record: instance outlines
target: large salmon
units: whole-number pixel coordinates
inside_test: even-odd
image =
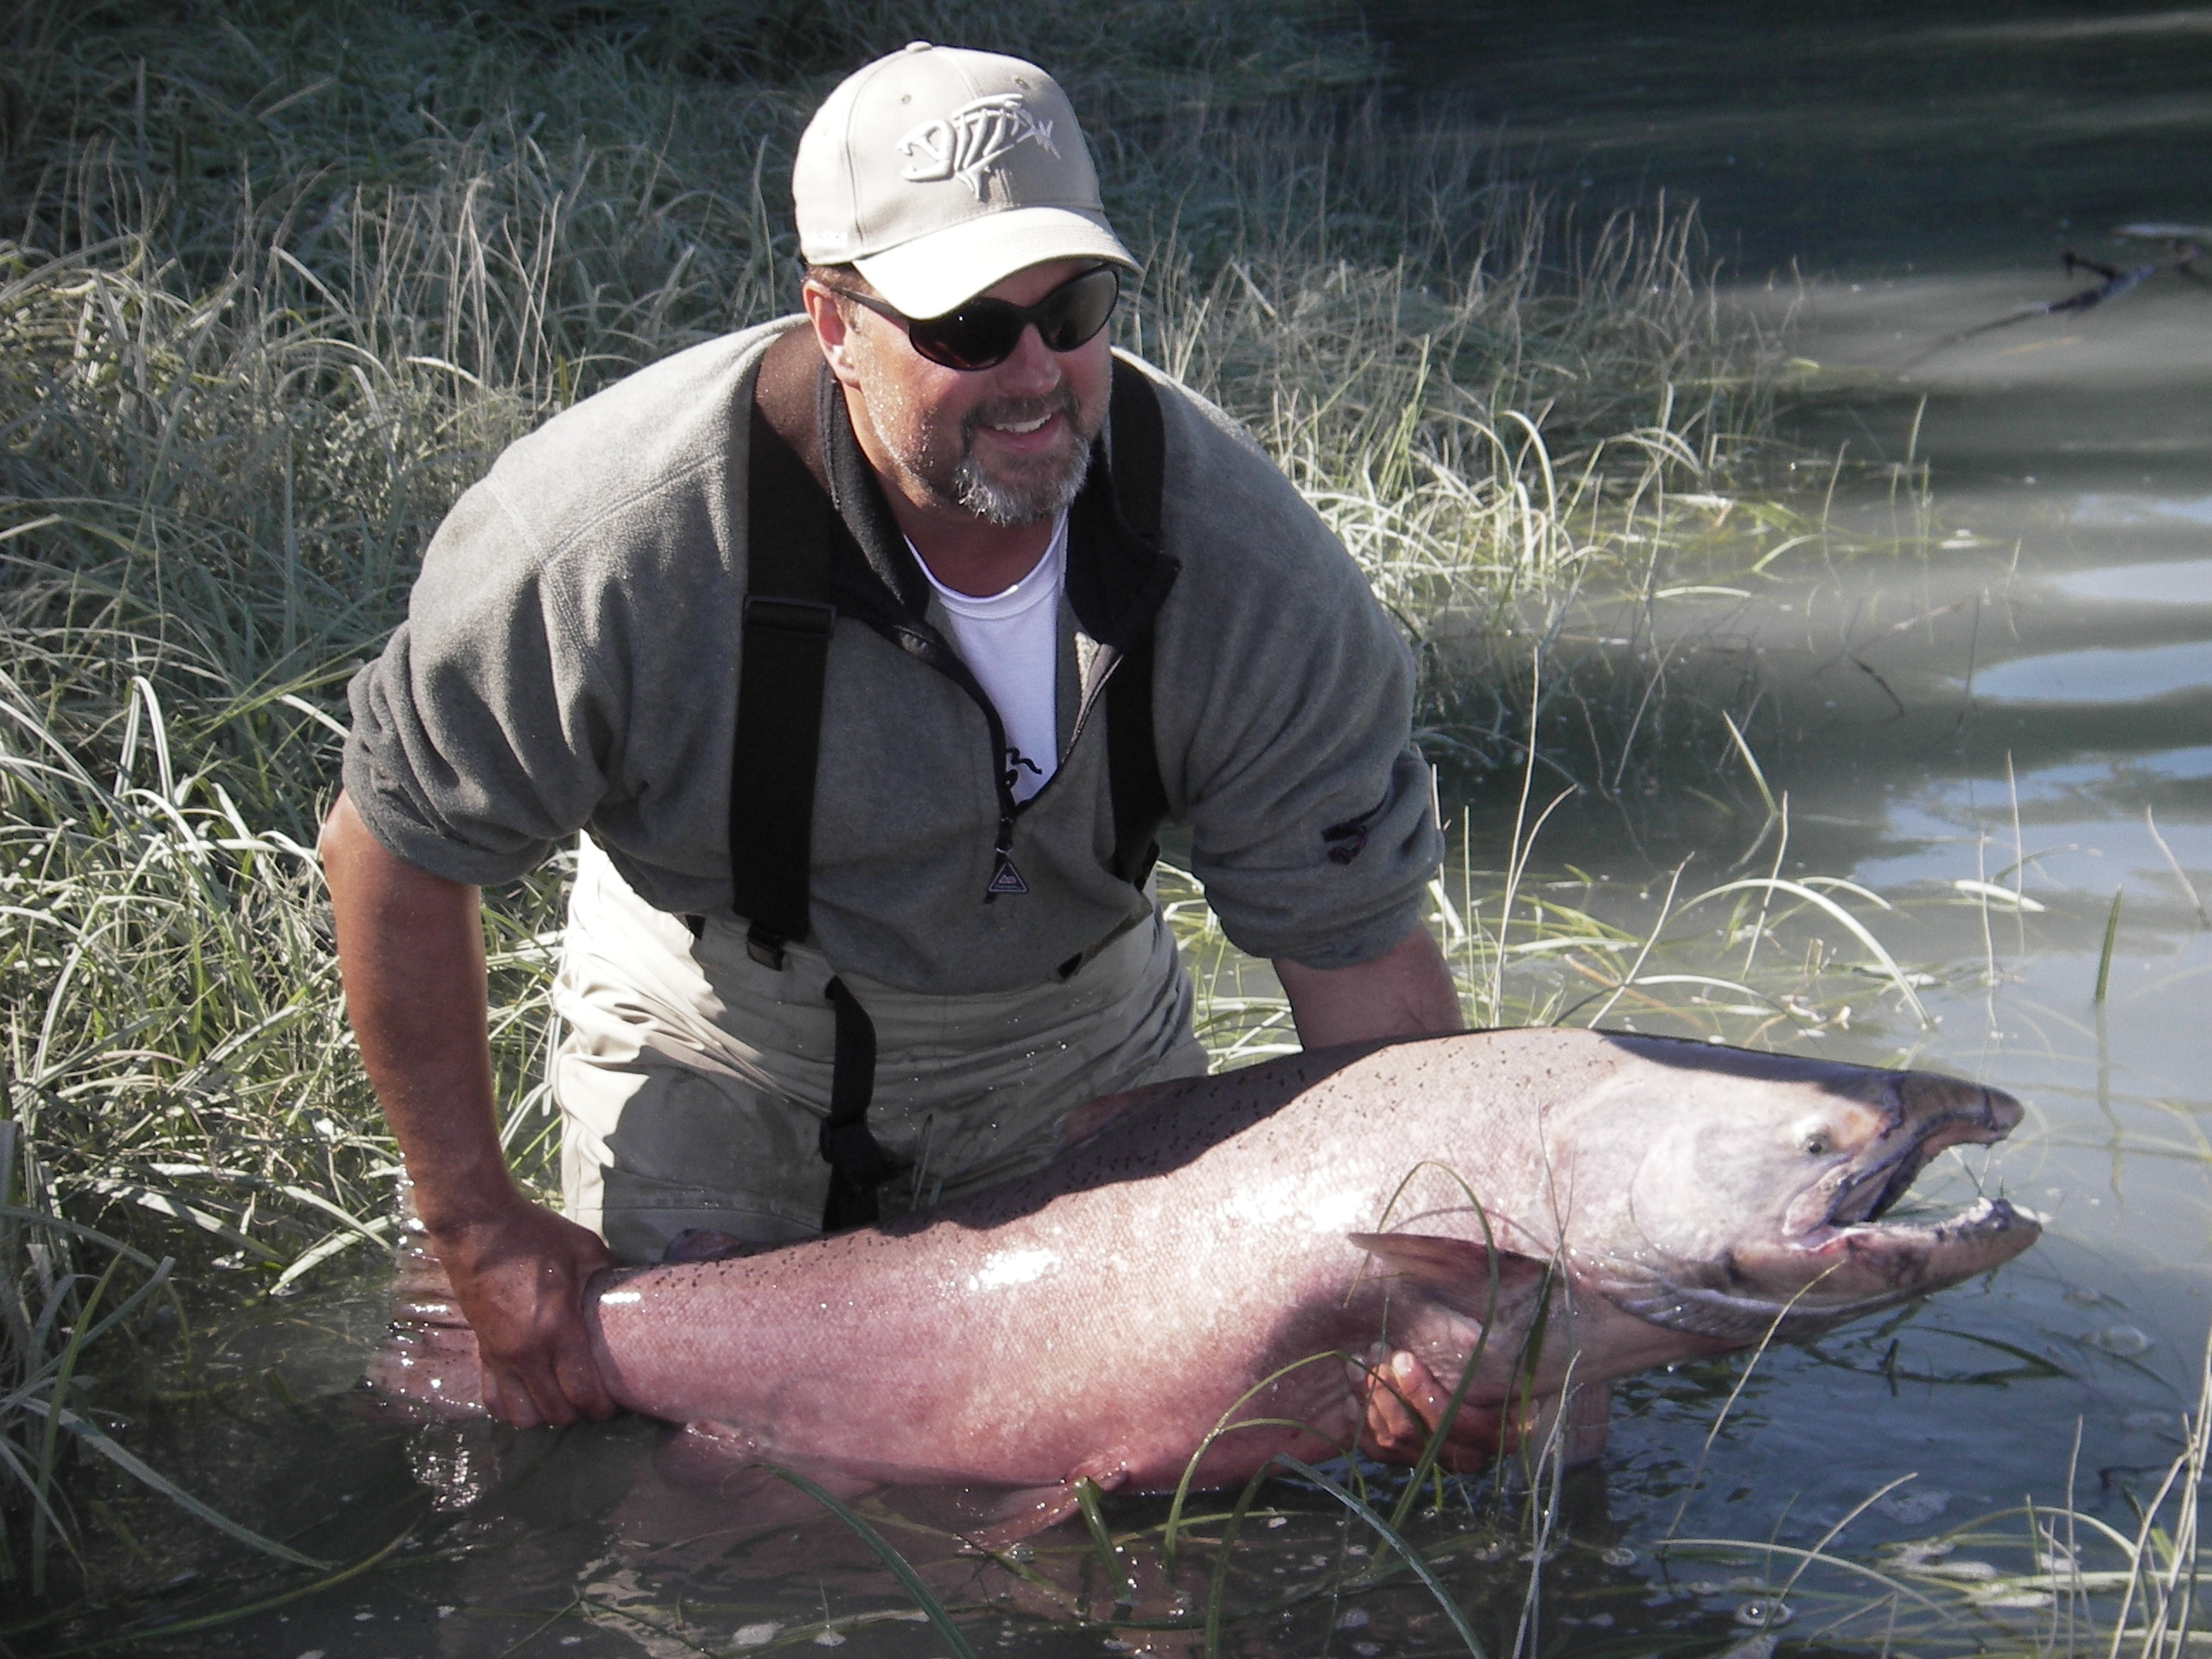
[[[1070,1118],[1071,1147],[1037,1174],[890,1224],[736,1259],[605,1273],[588,1298],[600,1364],[621,1404],[720,1437],[737,1452],[908,1484],[992,1484],[1020,1491],[1006,1511],[1039,1524],[1065,1511],[1075,1481],[1166,1489],[1223,1422],[1269,1420],[1216,1437],[1198,1464],[1199,1484],[1241,1480],[1279,1452],[1328,1456],[1357,1432],[1364,1357],[1408,1349],[1448,1389],[1474,1357],[1468,1405],[1511,1416],[1652,1364],[1813,1333],[1998,1266],[2032,1243],[2039,1226],[1999,1198],[1943,1219],[1884,1220],[1929,1159],[1948,1146],[1997,1141],[2021,1119],[2019,1103],[1997,1090],[1924,1072],[1885,1071],[1666,1039],[1544,1028],[1471,1034],[1306,1054],[1096,1103]],[[371,1377],[387,1394],[454,1411],[478,1410],[474,1344],[433,1274],[403,1277],[394,1332]]]

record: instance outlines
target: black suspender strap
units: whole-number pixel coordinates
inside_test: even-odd
[[[886,1154],[872,1135],[866,1122],[876,1067],[876,1039],[872,1020],[840,977],[830,979],[824,991],[835,1012],[835,1042],[830,1113],[819,1130],[818,1147],[831,1171],[822,1226],[826,1233],[877,1222],[879,1186],[906,1166]]]
[[[1135,639],[1128,641],[1106,688],[1110,803],[1115,832],[1113,872],[1133,886],[1143,887],[1158,857],[1157,830],[1168,814],[1168,803],[1160,775],[1153,711],[1153,634],[1148,617]],[[1127,524],[1156,549],[1161,532],[1166,440],[1157,394],[1145,374],[1117,358],[1113,361],[1110,413],[1113,479],[1117,505]]]
[[[812,423],[820,360],[809,330],[794,329],[770,348],[758,373],[750,422],[751,457],[747,484],[748,569],[729,810],[733,908],[748,920],[747,952],[766,967],[781,969],[784,944],[808,934],[810,839],[826,660],[836,618],[829,567],[836,509],[793,444]]]
[[[810,932],[810,839],[826,662],[836,619],[830,565],[836,510],[804,457],[812,454],[821,363],[810,331],[799,327],[772,345],[758,372],[750,421],[751,458],[747,483],[748,570],[730,799],[730,839],[734,910],[748,920],[747,952],[765,967],[781,970],[785,944]],[[822,1225],[825,1233],[870,1224],[878,1218],[877,1188],[900,1167],[878,1144],[866,1123],[875,1073],[876,1039],[868,1014],[839,978],[824,988],[836,1018],[830,1107],[817,1143],[831,1172]]]

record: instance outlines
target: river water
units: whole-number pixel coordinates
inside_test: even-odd
[[[1950,1536],[1950,1577],[1912,1580],[1942,1615],[1840,1569],[1816,1567],[1792,1588],[1787,1640],[1923,1651],[2026,1642],[2055,1613],[1986,1577],[2025,1567],[2029,1520],[1989,1513],[2066,1503],[2125,1533],[2182,1442],[2211,1313],[2212,944],[2197,898],[2212,891],[2212,288],[2167,270],[2098,308],[2031,318],[1942,346],[1949,335],[2093,283],[2060,269],[2063,249],[2122,267],[2171,257],[2108,233],[2121,223],[2212,219],[2212,10],[1838,4],[1789,22],[1755,5],[1411,6],[1376,20],[1424,92],[1452,92],[1522,164],[1602,206],[1657,191],[1697,198],[1739,303],[1790,321],[1790,350],[1820,365],[1796,423],[1808,454],[1842,454],[1825,537],[1748,574],[1748,556],[1693,585],[1732,589],[1580,614],[1568,632],[1666,665],[1660,695],[1700,746],[1675,783],[1585,791],[1546,824],[1530,868],[1547,893],[1642,932],[1681,899],[1735,876],[1847,877],[1885,903],[1847,899],[1908,976],[1925,1022],[1831,928],[1794,920],[1789,944],[1832,958],[1760,1015],[1670,995],[1617,1006],[1610,1023],[1714,1033],[1877,1064],[1908,1058],[2006,1087],[2029,1103],[2028,1123],[1992,1157],[1932,1169],[1923,1185],[1955,1200],[1982,1183],[2049,1217],[2046,1241],[2014,1266],[1891,1322],[1764,1357],[1719,1427],[1740,1362],[1640,1378],[1622,1389],[1605,1462],[1548,1493],[1555,1531],[1535,1548],[1524,1496],[1496,1484],[1454,1489],[1421,1533],[1492,1653],[1717,1651],[1752,1636],[1794,1557],[1664,1550],[1669,1535],[1810,1547],[1872,1497],[1832,1549],[1893,1567],[1898,1541]],[[259,1525],[341,1554],[414,1534],[372,1573],[162,1647],[285,1655],[721,1653],[799,1644],[917,1656],[950,1650],[852,1532],[804,1503],[720,1507],[661,1473],[658,1432],[633,1422],[566,1438],[388,1428],[335,1407],[378,1324],[373,1296],[359,1290],[255,1313],[215,1343],[201,1373],[232,1391],[174,1427],[171,1466],[257,1471],[226,1496]],[[868,1511],[950,1605],[979,1652],[1197,1651],[1199,1636],[1141,1628],[1205,1603],[1205,1563],[1163,1578],[1152,1540],[1137,1539],[1131,1600],[1078,1528],[1063,1528],[1018,1568],[963,1562],[925,1506]],[[1450,1649],[1453,1633],[1427,1590],[1357,1587],[1376,1541],[1316,1492],[1283,1487],[1262,1502],[1227,1586],[1232,1608],[1306,1587],[1306,1599],[1224,1632],[1229,1651],[1373,1654]],[[1650,965],[1732,977],[1745,954],[1683,919]],[[1705,714],[1736,716],[1789,824],[1780,848],[1722,731]],[[1510,829],[1511,779],[1470,791],[1476,845],[1494,849]],[[237,1581],[181,1588],[180,1618],[254,1595]],[[1156,1524],[1150,1502],[1108,1505],[1117,1531]],[[1523,1624],[1525,1592],[1541,1567],[1540,1614]]]
[[[2006,1087],[2029,1103],[2028,1123],[1974,1176],[2049,1217],[2045,1243],[1989,1282],[1943,1295],[1898,1329],[1852,1332],[1770,1363],[1754,1428],[1725,1430],[1685,1529],[1809,1543],[1888,1481],[1916,1476],[1854,1522],[1841,1548],[1869,1561],[1882,1541],[1929,1535],[2024,1501],[2076,1505],[2132,1532],[2128,1495],[2169,1460],[2199,1393],[2212,1280],[2205,1113],[2212,1107],[2212,946],[2202,899],[2212,887],[2212,275],[2164,269],[2104,304],[1955,336],[2098,283],[2061,265],[2066,250],[2120,270],[2174,263],[2171,247],[2115,228],[2212,215],[2212,10],[2133,7],[1835,5],[1792,10],[1699,4],[1398,8],[1383,33],[1430,81],[1472,99],[1505,146],[1602,206],[1659,191],[1696,197],[1738,304],[1789,326],[1789,350],[1820,365],[1793,424],[1811,453],[1841,454],[1830,540],[1713,584],[1742,590],[1584,615],[1582,626],[1669,661],[1673,698],[1731,709],[1790,813],[1785,862],[1767,845],[1738,875],[1848,876],[1895,908],[1853,907],[1916,977],[1927,1026],[1886,997],[1850,1025],[1761,1020],[1765,1040],[1864,1061],[1913,1060]],[[1684,893],[1724,880],[1758,819],[1717,812],[1662,780],[1658,798],[1585,793],[1548,824],[1535,860],[1637,887],[1605,907],[1638,927],[1685,856]],[[1610,1462],[1613,1516],[1644,1537],[1671,1522],[1685,1440],[1664,1389],[1617,1425]],[[1507,817],[1492,789],[1476,810],[1493,843]],[[2120,907],[2101,1001],[2098,984],[2115,896]],[[1697,1029],[1700,1020],[1653,1014],[1651,1029]]]

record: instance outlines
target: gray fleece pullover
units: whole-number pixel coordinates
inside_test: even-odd
[[[641,898],[669,912],[714,913],[730,906],[728,818],[746,562],[745,455],[753,367],[788,319],[691,348],[623,379],[512,445],[455,505],[428,548],[405,621],[352,685],[345,787],[373,835],[404,861],[454,880],[487,886],[519,877],[581,828],[594,836]],[[1230,940],[1251,953],[1332,969],[1372,959],[1409,933],[1441,855],[1426,767],[1408,744],[1413,676],[1409,656],[1348,556],[1278,470],[1219,410],[1150,370],[1166,429],[1161,543],[1182,568],[1154,619],[1154,740],[1173,818],[1191,827],[1193,868]],[[1108,869],[1113,845],[1103,700],[1075,731],[1086,667],[1098,653],[1063,603],[1059,771],[1017,818],[1011,856],[1029,891],[988,899],[1000,809],[995,753],[983,710],[951,679],[842,613],[830,650],[813,832],[812,940],[835,967],[914,991],[960,995],[1033,985],[1143,912],[1147,900]]]

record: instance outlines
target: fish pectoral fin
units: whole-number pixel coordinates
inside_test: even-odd
[[[1425,1290],[1456,1311],[1482,1321],[1514,1306],[1536,1293],[1548,1272],[1545,1262],[1516,1251],[1496,1249],[1460,1238],[1432,1235],[1355,1233],[1347,1236],[1351,1243],[1373,1255],[1390,1271]]]
[[[1003,1495],[982,1525],[963,1532],[963,1539],[973,1550],[984,1553],[997,1553],[1054,1525],[1073,1515],[1079,1506],[1073,1481],[1016,1491]]]
[[[1602,1456],[1607,1440],[1612,1396],[1611,1382],[1572,1383],[1562,1395],[1546,1400],[1520,1432],[1516,1443],[1554,1449],[1565,1467],[1573,1468],[1597,1461]]]
[[[1128,1477],[1127,1461],[1117,1457],[1089,1459],[1062,1482],[1050,1485],[1014,1491],[1004,1495],[981,1526],[963,1535],[972,1548],[983,1552],[997,1552],[1071,1517],[1079,1509],[1078,1485],[1087,1479],[1101,1491],[1113,1491],[1126,1484]]]

